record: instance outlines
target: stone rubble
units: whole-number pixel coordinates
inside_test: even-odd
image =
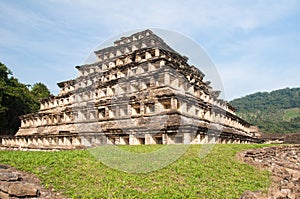
[[[19,171],[9,166],[3,165],[0,164],[0,199],[16,199],[20,198],[43,199],[62,199],[65,198],[59,194],[61,193],[55,193],[43,187],[37,177],[32,174],[25,172]]]
[[[266,169],[272,173],[272,183],[267,193],[267,194],[258,191],[256,192],[246,191],[241,197],[241,199],[300,199],[300,145],[284,145],[282,146],[276,146],[268,147],[260,149],[249,150],[238,155],[243,159],[243,161],[261,169]]]

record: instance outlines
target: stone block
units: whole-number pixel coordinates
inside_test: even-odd
[[[5,192],[7,193],[9,189],[9,187],[11,184],[11,182],[6,182],[0,181],[0,191]]]
[[[8,193],[13,196],[22,197],[36,197],[40,195],[39,191],[35,185],[27,183],[14,183],[9,186],[9,188]]]
[[[14,173],[2,172],[0,172],[0,181],[15,181],[19,180],[19,178],[18,174]]]
[[[9,194],[5,193],[1,191],[0,192],[0,198],[3,199],[10,199]]]

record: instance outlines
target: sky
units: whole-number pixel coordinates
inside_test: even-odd
[[[176,1],[166,0],[162,1],[156,0],[147,1],[141,0],[122,0],[116,1],[90,0],[3,0],[0,3],[0,61],[8,66],[21,83],[32,84],[39,82],[45,83],[52,93],[56,94],[60,91],[56,83],[74,78],[78,75],[75,66],[83,64],[87,58],[100,44],[125,32],[136,30],[151,29],[165,29],[182,35],[202,48],[213,63],[222,83],[224,99],[229,100],[256,92],[268,91],[289,87],[300,87],[300,0],[247,0],[243,1],[233,0],[192,0]],[[168,39],[169,35],[165,34],[163,39]],[[203,66],[196,66],[201,70]]]

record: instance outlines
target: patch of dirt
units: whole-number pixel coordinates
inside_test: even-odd
[[[245,162],[258,168],[262,169],[266,169],[272,173],[271,179],[272,183],[267,193],[267,194],[257,191],[258,192],[246,191],[241,197],[241,199],[300,199],[300,145],[289,145],[287,146],[278,146],[268,147],[260,149],[249,150],[238,154],[239,158]]]
[[[42,186],[41,182],[35,175],[28,172],[21,171],[14,168],[10,166],[0,164],[0,198],[3,199],[29,198],[48,199],[63,199],[67,198],[61,195],[61,193],[55,192],[51,189],[47,189],[43,186]]]

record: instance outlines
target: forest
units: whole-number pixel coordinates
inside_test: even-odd
[[[252,94],[246,96],[241,98],[235,99],[230,102],[233,105],[238,109],[237,114],[241,117],[254,125],[258,126],[263,132],[268,133],[295,133],[300,132],[300,88],[286,88],[268,92],[259,92]]]
[[[28,85],[20,83],[18,79],[14,77],[12,71],[4,64],[0,62],[0,135],[13,135],[17,132],[20,125],[20,120],[18,116],[39,111],[39,101],[41,98],[45,98],[49,96],[50,92],[48,88],[42,83],[36,83],[33,85]]]

